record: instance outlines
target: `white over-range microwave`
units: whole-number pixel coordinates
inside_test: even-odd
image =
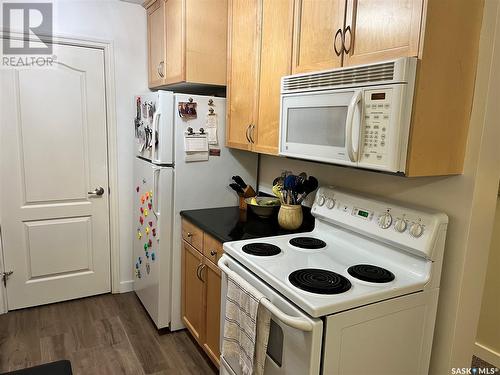
[[[417,60],[414,56],[372,64],[341,68],[317,72],[292,75],[283,77],[281,81],[281,101],[279,154],[283,156],[382,171],[396,173],[405,173],[411,115]]]

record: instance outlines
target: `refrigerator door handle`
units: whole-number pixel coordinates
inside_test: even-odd
[[[157,138],[156,136],[158,127],[159,119],[161,114],[158,110],[154,115],[153,119],[152,128],[151,142],[152,148],[151,160],[152,162],[156,162],[159,160],[155,157],[156,155],[156,142]]]
[[[158,191],[157,187],[158,183],[158,176],[161,170],[161,168],[154,168],[153,175],[153,198],[152,211],[155,216],[156,216],[157,220],[161,212],[155,210],[157,209],[158,204],[158,196],[157,191]]]

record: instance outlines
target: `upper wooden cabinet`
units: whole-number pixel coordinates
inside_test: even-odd
[[[294,20],[295,18],[293,53],[293,67],[292,69],[294,73],[328,69],[341,66],[342,45],[341,32],[344,26],[345,10],[346,0],[301,0],[296,2]]]
[[[293,0],[229,0],[229,8],[228,27],[229,31],[228,50],[228,69],[227,116],[226,145],[230,147],[270,154],[278,154],[280,82],[281,77],[291,73],[291,57],[293,21]]]
[[[157,88],[170,85],[180,87],[187,84],[222,86],[226,85],[227,19],[227,0],[151,0],[143,3],[147,10],[148,36],[148,56],[149,88]]]
[[[345,50],[343,66],[356,65],[391,59],[404,56],[417,56],[421,31],[421,23],[423,11],[423,0],[347,0],[346,19],[343,33],[344,37]]]

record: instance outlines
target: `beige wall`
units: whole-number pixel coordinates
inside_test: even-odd
[[[497,0],[487,0],[485,5],[476,88],[463,175],[447,177],[419,178],[405,178],[377,173],[270,156],[262,156],[260,171],[260,189],[270,191],[272,181],[284,168],[296,172],[304,171],[317,177],[321,184],[337,185],[402,201],[426,206],[441,210],[449,215],[450,221],[447,238],[435,335],[430,374],[449,374],[451,367],[469,367],[474,344],[489,244],[494,213],[500,161],[498,142],[500,131],[497,121],[500,115],[496,100],[500,95],[500,69],[491,69],[498,5]],[[499,45],[497,37],[496,64],[500,67]]]
[[[484,348],[497,353],[497,363],[500,363],[500,199],[497,199],[496,212],[492,238],[484,291],[476,342]],[[479,352],[477,354],[482,355]]]

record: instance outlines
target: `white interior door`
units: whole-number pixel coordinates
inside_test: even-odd
[[[110,256],[109,231],[108,179],[104,57],[103,50],[65,45],[53,45],[57,61],[52,68],[35,68],[1,71],[1,197],[1,222],[5,267],[6,271],[13,271],[7,282],[8,309],[14,309],[76,298],[110,291]],[[102,195],[88,193],[96,189],[102,190]]]

